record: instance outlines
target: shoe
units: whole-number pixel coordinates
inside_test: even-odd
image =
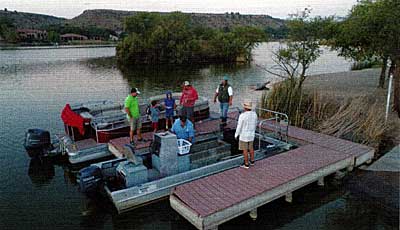
[[[130,141],[130,143],[133,147],[135,144],[135,142],[134,141]]]
[[[249,165],[245,164],[243,164],[239,167],[247,169],[249,168]]]
[[[250,166],[254,166],[255,162],[256,161],[250,161]]]

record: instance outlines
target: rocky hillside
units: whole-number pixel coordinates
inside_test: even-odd
[[[134,15],[137,11],[98,10],[86,10],[80,15],[72,19],[59,18],[52,16],[39,14],[0,10],[0,18],[5,17],[13,22],[16,28],[43,29],[50,25],[56,25],[67,24],[71,26],[84,27],[94,26],[101,28],[110,29],[114,31],[122,31],[124,17]],[[242,15],[238,13],[215,14],[197,13],[189,13],[195,23],[208,26],[214,28],[222,28],[236,26],[255,26],[277,28],[284,24],[284,20],[273,18],[267,15]]]
[[[195,23],[208,26],[214,28],[220,28],[236,26],[256,26],[277,28],[284,24],[284,20],[279,19],[266,15],[242,15],[238,13],[213,14],[199,13],[189,13]],[[86,10],[80,15],[70,20],[69,23],[73,25],[86,26],[96,26],[114,30],[114,31],[123,30],[123,18],[129,16],[134,15],[138,11],[127,11],[105,10]]]
[[[0,10],[0,18],[4,17],[11,21],[14,26],[19,29],[42,29],[50,25],[55,25],[62,24],[67,21],[66,19],[47,15],[38,14],[21,12]]]

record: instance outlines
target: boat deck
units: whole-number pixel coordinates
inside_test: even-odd
[[[207,120],[200,121],[195,123],[195,131],[196,129],[195,135],[198,136],[221,131],[219,126],[220,122],[218,119],[211,119]],[[121,137],[110,140],[109,144],[109,150],[117,157],[126,157],[125,150],[124,146],[130,143],[130,137]],[[150,146],[153,139],[153,132],[147,132],[142,134],[145,141],[137,141],[137,137],[135,134],[135,150],[137,153],[146,152]],[[236,122],[233,120],[228,120],[226,128],[232,129],[236,128]]]
[[[289,138],[298,140],[302,145],[296,149],[258,161],[250,169],[236,168],[219,173],[176,187],[170,195],[170,203],[173,208],[195,226],[199,229],[216,229],[219,225],[249,211],[254,216],[258,207],[284,196],[290,202],[292,192],[313,182],[318,181],[322,186],[324,177],[343,169],[351,170],[355,166],[371,160],[374,154],[374,150],[366,146],[315,132],[289,126]],[[266,125],[263,129],[270,129]]]
[[[81,141],[76,141],[75,144],[77,148],[77,149],[82,150],[95,147],[95,146],[102,145],[98,143],[93,139],[91,138],[88,139],[80,140]]]

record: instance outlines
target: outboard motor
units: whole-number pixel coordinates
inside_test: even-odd
[[[78,176],[80,191],[84,193],[89,193],[96,192],[96,191],[103,183],[103,177],[101,169],[96,166],[92,165],[87,167],[80,170],[78,174]]]
[[[48,131],[40,129],[29,129],[26,133],[25,135],[25,139],[24,146],[27,151],[29,156],[32,157],[42,156],[46,154],[47,152],[51,147],[50,133]]]

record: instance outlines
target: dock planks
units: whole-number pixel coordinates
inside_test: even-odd
[[[248,169],[236,168],[216,174],[185,184],[175,187],[170,196],[171,206],[179,213],[199,229],[212,229],[229,220],[283,196],[285,196],[298,189],[338,171],[347,168],[351,170],[353,166],[357,166],[373,158],[374,150],[366,146],[304,129],[289,126],[289,137],[303,143],[299,148],[255,162],[257,163]],[[269,128],[265,125],[264,130]]]

